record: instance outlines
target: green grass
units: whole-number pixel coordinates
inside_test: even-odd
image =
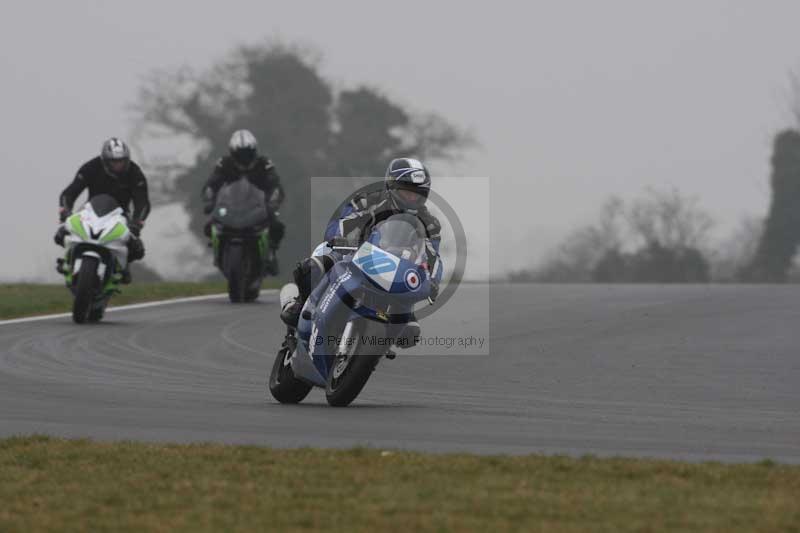
[[[699,464],[637,459],[439,455],[359,449],[340,451],[308,449],[291,450],[213,445],[162,445],[28,437],[0,440],[0,531],[268,531],[479,531],[770,531],[800,531],[800,467],[765,462],[747,465]]]
[[[72,295],[64,285],[24,284],[0,284],[0,319],[7,319],[45,314],[70,312],[72,304]],[[110,304],[112,306],[174,298],[196,296],[227,292],[225,282],[193,283],[170,282],[134,283],[128,286],[121,286],[122,293],[112,297]],[[277,288],[282,282],[271,278],[264,282],[264,288]]]

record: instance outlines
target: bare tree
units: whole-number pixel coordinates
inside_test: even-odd
[[[138,157],[150,174],[153,193],[160,203],[175,203],[189,214],[188,226],[201,240],[205,219],[200,192],[218,157],[225,152],[230,134],[234,129],[247,128],[253,132],[264,152],[274,160],[282,176],[286,197],[281,214],[290,236],[281,247],[281,260],[291,264],[308,253],[312,231],[308,202],[312,176],[381,176],[389,159],[399,154],[410,155],[421,152],[429,157],[440,158],[454,157],[475,140],[436,114],[420,115],[405,109],[377,89],[360,86],[353,89],[339,89],[320,74],[319,57],[304,48],[274,43],[238,48],[220,61],[201,71],[185,68],[156,71],[145,80],[132,110],[137,120],[133,138]],[[343,190],[331,198],[332,210],[342,199]]]
[[[716,281],[730,282],[738,280],[752,260],[756,253],[764,228],[764,222],[762,218],[748,217],[742,220],[729,238],[720,244],[716,251],[711,256],[712,277]]]
[[[573,232],[550,254],[541,267],[532,273],[531,278],[541,281],[555,282],[584,282],[599,279],[609,281],[703,281],[708,279],[708,267],[701,250],[712,226],[712,218],[699,207],[697,199],[683,195],[675,188],[662,189],[647,189],[643,195],[627,205],[619,197],[611,197],[604,205],[596,222]]]
[[[673,249],[702,247],[713,224],[711,217],[700,208],[696,198],[684,196],[675,187],[664,189],[648,188],[644,196],[636,200],[627,213],[629,227],[634,237],[640,239],[645,244],[654,244]]]
[[[538,275],[533,276],[543,281],[572,281],[583,282],[590,281],[592,276],[592,270],[601,257],[609,250],[618,250],[623,246],[625,214],[625,204],[619,197],[613,196],[604,203],[597,222],[572,232],[565,240],[550,256],[538,270]]]
[[[478,142],[475,136],[470,132],[454,125],[436,113],[421,113],[423,114],[412,115],[406,129],[409,138],[408,153],[414,154],[423,160],[437,159],[442,160],[450,160],[456,154],[465,149],[478,147]]]

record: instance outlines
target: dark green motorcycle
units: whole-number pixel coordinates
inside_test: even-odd
[[[263,192],[257,188],[245,177],[225,185],[220,189],[212,212],[211,241],[215,265],[227,279],[229,299],[234,303],[255,301],[259,297],[262,281],[268,275],[273,273],[267,260],[270,215]]]

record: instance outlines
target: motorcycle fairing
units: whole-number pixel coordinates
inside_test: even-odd
[[[318,285],[306,301],[298,323],[298,348],[292,362],[296,376],[324,386],[330,369],[330,365],[337,346],[337,342],[329,342],[327,334],[333,321],[344,323],[359,316],[355,311],[344,304],[348,295],[358,290],[365,280],[355,272],[348,262],[340,262],[335,264]],[[296,358],[299,362],[298,368],[294,368]],[[303,318],[310,314],[310,319]],[[310,372],[312,367],[315,372]]]

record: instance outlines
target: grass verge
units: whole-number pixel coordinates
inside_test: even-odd
[[[116,443],[28,437],[0,440],[0,531],[231,531],[235,530],[422,531],[741,531],[797,531],[800,526],[800,468],[768,462],[746,465],[700,464],[634,459],[442,455],[357,449],[341,451],[309,449],[285,450],[243,446]]]
[[[46,314],[70,312],[72,304],[72,294],[62,285],[36,284],[0,284],[0,319],[8,319]],[[222,282],[196,283],[179,282],[141,282],[122,287],[122,293],[111,298],[110,305],[114,306],[160,300],[223,293],[227,291],[226,284]],[[282,282],[274,279],[269,279],[263,284],[264,288],[278,288]]]

